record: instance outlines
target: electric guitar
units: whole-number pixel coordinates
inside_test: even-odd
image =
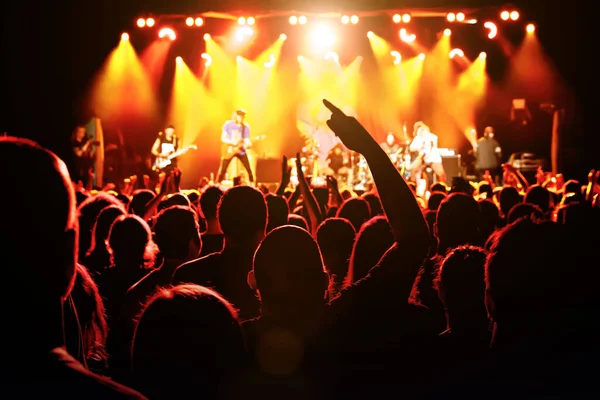
[[[236,144],[222,143],[222,148],[221,152],[224,156],[222,157],[231,158],[237,155],[243,155],[250,146],[248,144],[246,140],[242,139]]]
[[[176,151],[165,157],[156,157],[153,167],[153,169],[159,171],[165,168],[171,164],[173,159],[177,158],[181,156],[191,150],[197,150],[197,145],[190,145]]]

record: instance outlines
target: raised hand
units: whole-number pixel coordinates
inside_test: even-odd
[[[332,114],[326,125],[341,139],[343,143],[348,149],[361,153],[361,154],[367,151],[369,146],[373,144],[374,140],[365,128],[353,117],[347,115],[340,109],[324,98],[323,104],[330,110]]]
[[[292,168],[289,164],[288,160],[286,156],[283,156],[281,170],[281,179],[282,185],[286,186],[288,185],[290,181]]]

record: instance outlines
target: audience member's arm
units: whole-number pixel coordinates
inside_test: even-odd
[[[331,208],[336,207],[334,208],[339,208],[344,202],[341,195],[339,191],[339,187],[338,182],[336,178],[332,176],[327,176],[327,185],[329,193],[329,202],[328,206]]]
[[[304,207],[305,207],[310,220],[310,224],[311,233],[315,234],[318,227],[322,220],[322,217],[319,206],[302,169],[302,165],[300,155],[297,153],[296,160],[296,165],[299,183],[300,190],[303,200]]]
[[[298,184],[288,201],[288,206],[290,213],[293,213],[294,208],[295,209],[301,194],[300,187]]]
[[[283,156],[282,162],[281,173],[282,177],[276,193],[279,196],[283,196],[288,185],[289,185],[291,177],[291,168],[288,164],[288,160],[286,156]]]
[[[523,175],[520,171],[515,168],[512,164],[506,163],[502,165],[509,173],[514,175],[516,177],[523,188],[524,191],[526,192],[530,185],[526,178]]]
[[[393,231],[396,243],[403,249],[407,249],[415,256],[425,259],[428,252],[430,236],[428,226],[412,191],[384,151],[359,122],[354,118],[346,116],[343,112],[329,102],[325,100],[325,104],[332,112],[331,119],[327,122],[330,127],[349,149],[359,152],[366,158],[376,184],[383,208]]]
[[[147,205],[144,213],[143,218],[146,221],[154,216],[157,208],[160,203],[166,194],[168,194],[168,188],[170,180],[170,175],[166,174],[161,184],[159,192]]]
[[[595,195],[597,195],[600,191],[599,183],[600,179],[600,171],[591,170],[588,175],[588,183],[585,194],[586,200],[592,203]]]

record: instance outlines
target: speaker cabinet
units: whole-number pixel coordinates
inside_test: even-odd
[[[281,181],[281,164],[282,160],[278,158],[258,158],[256,165],[256,181],[259,183],[275,183]]]
[[[447,178],[447,182],[451,182],[452,178],[457,177],[461,177],[463,174],[463,170],[461,164],[461,155],[453,155],[451,156],[442,156],[442,164]]]

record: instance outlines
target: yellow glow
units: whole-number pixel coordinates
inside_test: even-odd
[[[209,67],[212,63],[212,58],[209,54],[205,53],[204,52],[201,56],[201,58],[205,60],[204,65],[205,67]]]
[[[518,20],[520,16],[519,12],[517,11],[512,11],[510,14],[510,19],[514,21]]]
[[[310,41],[311,48],[319,50],[330,50],[334,44],[336,40],[335,36],[332,30],[328,26],[323,24],[316,27],[312,33],[310,37],[311,43]]]
[[[447,29],[444,30],[444,35],[448,37],[451,36],[452,32],[451,30],[447,28]]]
[[[186,17],[186,25],[190,27],[194,25],[194,19],[192,17],[188,17],[187,19]]]
[[[506,21],[507,20],[510,18],[510,13],[507,11],[502,11],[500,15],[501,19]]]
[[[402,19],[401,15],[399,14],[394,14],[392,19],[394,23],[400,23]]]
[[[454,22],[456,19],[456,15],[453,13],[448,13],[447,16],[447,21],[452,22]]]
[[[118,45],[109,55],[102,68],[94,81],[90,95],[90,105],[95,115],[108,123],[118,123],[122,124],[133,121],[138,118],[147,118],[154,121],[157,105],[152,82],[129,40],[121,40]]]
[[[155,19],[153,18],[147,18],[146,21],[146,26],[151,27],[153,27],[155,24]]]
[[[178,56],[178,58],[177,56],[175,60],[176,62],[177,63],[182,63],[183,61],[182,57]]]
[[[247,20],[247,24],[250,25],[254,25],[255,23],[255,18],[253,17],[249,17]]]
[[[126,41],[130,40],[129,39],[129,34],[125,32],[123,34],[122,32],[121,39],[121,40]]]
[[[281,38],[279,39],[283,41],[287,40],[287,35],[283,33],[281,33],[279,38]]]
[[[307,20],[307,17],[305,16],[301,16],[298,18],[298,22],[301,26],[302,25],[306,24]]]
[[[137,21],[137,26],[140,28],[142,28],[146,26],[146,20],[142,18],[139,18]]]
[[[459,22],[463,22],[465,19],[465,14],[461,12],[460,11],[457,15],[456,13],[456,20]]]
[[[249,26],[241,26],[236,29],[235,33],[235,37],[238,42],[243,42],[253,36],[254,32],[254,30]]]
[[[409,14],[404,14],[402,17],[402,22],[407,23],[409,23],[411,20],[411,15]]]
[[[401,58],[402,60],[401,54],[397,51],[393,50],[395,51],[391,51],[390,54],[394,59],[394,63],[395,65],[399,65],[401,62]]]
[[[380,37],[373,33],[372,35],[368,36],[371,47],[374,54],[376,58],[380,61],[389,56],[390,50],[391,52],[391,47],[386,40]]]
[[[461,49],[455,48],[456,49],[452,49],[449,53],[449,57],[452,59],[458,56],[459,57],[464,57],[464,53]]]
[[[290,24],[292,25],[296,25],[298,22],[298,17],[294,16],[290,16],[289,21]]]
[[[239,17],[238,20],[238,24],[241,25],[246,25],[246,18],[244,17]]]
[[[350,21],[350,17],[347,15],[343,15],[341,18],[342,25],[343,24],[348,24]]]
[[[194,22],[195,22],[195,25],[198,26],[198,27],[203,25],[204,23],[204,22],[203,18],[199,17],[197,17]]]
[[[164,39],[162,38],[167,38],[173,41],[176,39],[176,35],[173,29],[166,27],[168,28],[163,28],[159,31],[158,36],[159,38]]]
[[[535,32],[535,25],[533,24],[528,24],[526,28],[527,33],[531,33],[530,34]]]
[[[211,39],[211,35],[209,33],[205,33],[203,37],[205,41],[207,41]]]
[[[350,19],[350,22],[353,24],[358,24],[359,21],[359,17],[356,15],[352,15]]]
[[[423,60],[427,57],[426,56],[424,53],[420,53],[418,56],[418,59]]]

